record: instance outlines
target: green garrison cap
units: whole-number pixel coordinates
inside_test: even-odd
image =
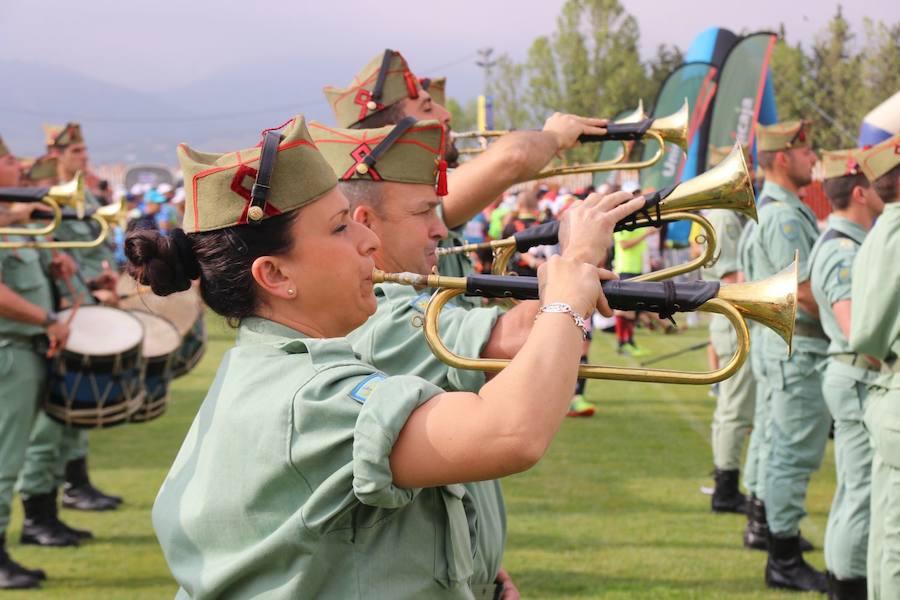
[[[33,160],[29,160],[28,164],[24,165],[24,178],[30,181],[38,181],[46,179],[55,179],[57,176],[57,158],[45,155]]]
[[[325,87],[324,92],[335,114],[339,127],[351,127],[366,118],[406,98],[417,98],[419,94],[419,82],[411,72],[406,61],[399,52],[387,49],[371,60],[354,78],[347,88]]]
[[[445,129],[438,121],[432,120],[418,122],[412,117],[406,117],[396,125],[373,129],[344,129],[332,128],[317,122],[310,123],[310,131],[317,146],[333,169],[339,180],[345,181],[353,180],[386,181],[434,185],[438,195],[446,195],[446,163],[443,159]]]
[[[48,147],[57,146],[67,146],[74,143],[84,143],[84,139],[81,131],[80,124],[74,122],[70,122],[64,125],[43,124],[43,128],[45,136],[45,142]]]
[[[861,172],[859,162],[859,149],[843,149],[845,150],[828,151],[824,151],[822,155],[822,161],[825,180],[860,174]]]
[[[886,174],[900,163],[900,135],[896,135],[868,149],[860,151],[859,157],[861,170],[872,183]]]
[[[188,232],[202,232],[240,225],[285,213],[309,204],[333,188],[337,184],[334,172],[315,146],[302,116],[298,115],[286,124],[277,147],[263,207],[254,205],[251,211],[251,193],[256,182],[263,145],[243,150],[221,154],[200,152],[181,144],[178,148],[178,157],[184,175],[186,199],[183,229]]]
[[[2,139],[2,137],[0,137],[0,158],[1,158],[9,154],[10,154],[10,152],[6,145],[4,143]]]
[[[782,122],[768,126],[758,125],[757,134],[757,149],[764,151],[781,151],[810,146],[811,141],[809,133],[810,121],[795,120]]]
[[[428,77],[419,79],[420,86],[431,95],[432,101],[443,106],[446,104],[446,95],[445,91],[446,85],[446,77],[432,78],[426,78]]]

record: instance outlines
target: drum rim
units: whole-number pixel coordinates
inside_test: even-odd
[[[144,327],[142,322],[135,316],[129,313],[129,311],[115,307],[103,305],[89,305],[78,307],[78,311],[86,310],[93,311],[97,309],[111,310],[122,313],[126,315],[137,323],[141,329],[142,334],[140,340],[134,345],[127,347],[115,352],[103,353],[86,353],[66,348],[62,348],[57,357],[61,356],[65,354],[73,356],[112,357],[132,352],[137,348],[141,356],[143,356],[142,348]],[[59,312],[61,321],[71,314],[72,307]]]
[[[183,344],[185,336],[181,334],[176,325],[171,320],[166,317],[148,310],[132,309],[123,309],[129,313],[142,313],[161,320],[170,326],[176,335],[178,342],[174,349],[169,352],[153,355],[147,355],[143,349],[143,338],[147,333],[143,323],[140,318],[136,317],[141,324],[142,329],[144,333],[141,342],[141,346],[142,356],[148,360],[161,360],[168,356],[176,354]]]

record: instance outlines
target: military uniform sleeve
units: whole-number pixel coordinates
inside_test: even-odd
[[[719,252],[717,262],[706,270],[704,274],[715,279],[720,279],[726,275],[739,271],[738,247],[741,236],[741,227],[740,220],[735,214],[722,210],[711,210],[706,216],[716,232],[718,239]]]
[[[809,259],[812,247],[805,238],[803,227],[802,216],[797,214],[788,207],[773,206],[771,218],[760,225],[762,232],[761,241],[764,245],[764,251],[771,265],[776,272],[785,269],[793,262],[795,251],[799,251],[799,260],[798,279],[800,283],[809,280]]]
[[[440,388],[420,378],[411,376],[397,376],[362,384],[371,386],[365,397],[355,426],[353,446],[353,492],[363,504],[384,508],[398,508],[410,502],[414,496],[414,491],[394,486],[389,459],[394,445],[410,414],[426,401],[443,392]]]
[[[825,260],[817,260],[816,264],[811,267],[818,271],[813,274],[816,278],[824,297],[830,306],[838,302],[852,298],[852,276],[853,260],[856,253],[855,245],[850,240],[839,240],[831,242],[837,246]],[[847,243],[851,247],[846,247]]]
[[[852,295],[850,345],[853,350],[881,359],[887,358],[893,344],[897,344],[900,339],[900,279],[897,275],[896,257],[900,256],[900,235],[881,235],[877,224],[860,249],[853,263]]]

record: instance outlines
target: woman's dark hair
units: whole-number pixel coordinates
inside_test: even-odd
[[[199,279],[201,296],[208,306],[235,326],[243,319],[257,313],[261,302],[250,270],[253,261],[262,256],[274,256],[289,253],[293,246],[292,226],[300,211],[296,211],[265,219],[257,225],[237,226],[205,232],[186,234],[182,229],[175,229],[168,237],[156,231],[134,231],[127,234],[125,241],[125,253],[128,259],[125,271],[142,284],[149,285],[155,294],[163,296],[189,289],[193,280]]]

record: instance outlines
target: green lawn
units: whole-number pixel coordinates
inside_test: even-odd
[[[537,468],[504,482],[509,518],[509,536],[505,563],[525,598],[796,598],[793,594],[768,592],[761,581],[766,555],[741,548],[742,516],[711,514],[700,487],[711,485],[708,431],[714,404],[705,387],[673,386],[596,381],[588,383],[588,398],[598,403],[598,414],[592,418],[567,420],[544,461]],[[41,592],[6,593],[3,598],[127,599],[171,598],[176,590],[157,546],[148,515],[157,490],[215,370],[221,353],[232,343],[232,334],[219,320],[210,320],[210,348],[199,368],[174,384],[173,404],[164,417],[152,423],[91,433],[92,476],[102,489],[126,496],[126,506],[113,513],[62,512],[71,525],[92,529],[98,538],[78,549],[45,549],[17,545],[22,513],[16,511],[9,536],[11,553],[26,565],[44,567],[51,578]],[[832,451],[830,445],[822,471],[813,478],[808,505],[810,516],[803,524],[804,534],[821,548],[833,483]],[[638,331],[638,342],[659,353],[700,342],[705,332],[696,330],[672,337]],[[613,358],[614,336],[599,334],[592,348],[592,360],[634,365],[633,359]],[[664,363],[665,367],[699,369],[705,364],[706,354],[700,350]],[[812,563],[823,568],[822,551],[808,555]]]

